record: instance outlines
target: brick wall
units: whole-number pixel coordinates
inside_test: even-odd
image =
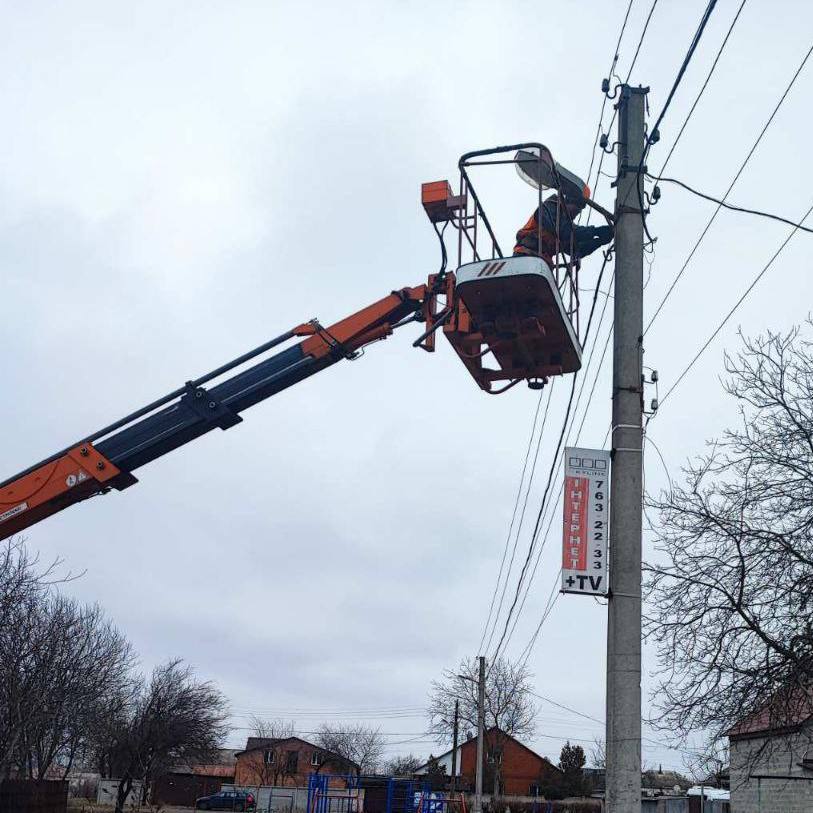
[[[345,764],[332,764],[329,760],[318,766],[313,761],[314,755],[322,755],[321,749],[302,740],[292,739],[267,748],[260,747],[237,755],[235,769],[234,784],[243,786],[271,785],[283,787],[307,787],[309,774],[318,771],[322,774],[346,774],[349,767]],[[272,752],[270,764],[267,761],[266,750]],[[331,782],[331,786],[337,783]]]
[[[543,785],[555,781],[560,775],[558,770],[548,761],[513,739],[495,737],[492,732],[488,732],[485,738],[485,756],[486,768],[484,774],[484,793],[490,793],[494,788],[486,782],[493,775],[489,769],[489,752],[496,747],[502,749],[502,763],[503,795],[531,795],[531,785]],[[460,774],[474,785],[476,761],[476,739],[465,742],[461,749],[461,759]]]
[[[813,726],[804,731],[793,735],[772,738],[769,742],[766,738],[734,739],[730,740],[730,775],[731,813],[811,813],[813,809],[813,772],[803,769],[799,764],[805,756],[813,754]],[[757,780],[749,777],[755,774],[803,777],[811,781]]]

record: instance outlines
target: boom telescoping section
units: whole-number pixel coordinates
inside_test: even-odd
[[[122,490],[138,482],[132,471],[216,428],[225,430],[242,421],[242,411],[346,358],[352,359],[365,344],[388,337],[400,325],[413,320],[426,298],[426,286],[399,290],[326,329],[315,321],[301,325],[87,437],[8,480],[0,485],[0,539],[6,538],[75,503],[112,489]],[[305,339],[221,381],[226,374],[299,336]],[[220,381],[207,388],[206,383]]]
[[[578,185],[578,178],[559,167],[543,144],[522,144],[469,153],[460,158],[460,194],[454,196],[447,181],[423,185],[422,202],[440,240],[443,260],[439,273],[429,276],[427,284],[396,291],[325,329],[317,320],[304,323],[90,435],[0,484],[0,540],[10,537],[73,504],[113,489],[122,490],[137,482],[133,471],[216,428],[225,430],[242,421],[242,411],[344,359],[355,359],[365,345],[384,339],[409,322],[424,322],[425,330],[412,345],[433,352],[437,332],[442,331],[480,388],[490,394],[500,394],[523,380],[536,389],[550,377],[576,371],[582,362],[578,333],[578,258],[557,245],[550,262],[540,257],[504,257],[467,171],[477,164],[514,164],[526,180],[540,190]],[[457,233],[458,259],[455,273],[446,271],[447,252],[442,230],[451,223]],[[488,244],[490,256],[481,256],[477,229]],[[268,352],[297,338],[302,340],[270,356]],[[488,157],[509,152],[516,154],[510,159]]]

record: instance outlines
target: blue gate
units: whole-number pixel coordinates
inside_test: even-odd
[[[386,813],[450,813],[450,800],[445,793],[431,791],[429,783],[425,781],[390,778],[387,787],[387,802]]]
[[[325,774],[310,774],[308,780],[307,813],[361,813],[361,806],[359,802],[359,784],[357,776],[347,775],[338,777]],[[344,787],[330,787],[330,778],[343,780]]]

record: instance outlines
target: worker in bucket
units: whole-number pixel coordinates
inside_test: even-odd
[[[559,195],[553,194],[533,214],[524,226],[517,233],[513,255],[518,256],[525,255],[542,257],[550,266],[557,251],[571,254],[571,234],[573,238],[572,252],[574,261],[585,257],[612,240],[613,232],[612,226],[583,226],[572,223],[586,204],[585,197],[562,197],[561,207]],[[540,211],[541,213],[541,246],[540,243]],[[558,219],[558,247],[556,234],[557,230]]]

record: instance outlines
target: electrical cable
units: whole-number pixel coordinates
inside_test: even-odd
[[[540,392],[534,416],[531,433],[525,455],[520,481],[504,548],[498,576],[492,596],[487,618],[477,651],[482,651],[486,636],[490,625],[497,594],[501,583],[506,559],[514,527],[526,473],[534,438],[536,434],[536,429],[544,393]],[[553,385],[548,390],[548,399],[541,430],[539,436],[541,440],[551,400]],[[506,575],[506,585],[510,576],[511,564]],[[516,543],[515,543],[510,563],[513,563],[513,554],[516,550]],[[537,448],[537,456],[539,449],[539,442]],[[527,489],[530,490],[530,481]],[[506,591],[503,589],[503,598]],[[498,619],[500,610],[498,610],[497,617]]]
[[[495,650],[491,657],[492,664],[498,657],[506,637],[511,619],[517,604],[529,563],[533,554],[537,532],[557,466],[559,453],[562,445],[570,414],[578,376],[574,374],[570,393],[565,413],[565,417],[552,460],[547,482],[543,494],[542,503],[531,538],[531,542],[518,579],[515,593],[506,618],[502,634]]]
[[[682,381],[721,330],[771,266],[798,230],[798,225],[794,227],[767,263],[754,278],[748,287],[718,325],[700,349],[695,355],[664,396],[661,402],[663,404]],[[802,224],[813,211],[813,204],[801,219]]]
[[[609,340],[613,333],[613,329],[614,323],[611,323],[598,365],[596,371],[588,400],[586,404],[574,443],[578,444],[584,424],[586,419],[599,376],[603,367],[604,360],[609,344]],[[541,553],[545,545],[544,541],[540,548],[524,597],[517,616],[518,617],[521,612],[528,595],[530,588],[541,558]],[[543,620],[540,624],[526,647],[529,657],[545,619],[548,616],[544,615]],[[554,514],[551,512],[547,527],[545,531],[545,543],[551,530]],[[564,481],[561,482],[556,498],[553,504],[557,504],[563,490]],[[507,639],[509,642],[514,630],[513,628]],[[562,570],[560,569],[557,575],[557,582]],[[602,446],[606,445],[602,442]]]
[[[659,0],[654,0],[649,11],[641,34],[632,60],[627,73],[627,77],[624,83],[628,83],[633,70],[636,63],[652,17]],[[600,157],[595,180],[592,186],[594,197],[598,187],[604,160],[607,152],[602,149],[602,153]],[[610,131],[617,115],[617,108],[614,108],[613,113],[608,126],[608,132]],[[593,209],[591,208],[587,216],[586,224],[589,225]],[[590,187],[590,175],[588,174],[587,182]]]
[[[626,27],[634,0],[629,1],[616,45],[613,59],[609,70],[607,74],[608,79],[611,79],[613,75],[620,56],[619,52],[620,46]],[[592,151],[590,164],[587,175],[588,185],[591,176],[595,160],[596,150],[602,130],[602,126],[605,108],[608,98],[608,94],[604,93]]]
[[[550,593],[537,628],[526,646],[520,654],[518,659],[522,669],[526,665],[542,627],[549,616],[552,609],[558,600],[561,594],[557,590],[561,573],[561,567],[560,570],[556,573]]]
[[[652,445],[658,455],[669,484],[670,491],[674,491],[673,481],[668,467],[665,460],[664,456],[655,441],[646,433],[644,433],[644,444],[648,443]]]
[[[641,216],[645,233],[648,240],[652,241],[652,237],[648,230],[642,193],[643,184],[641,178],[645,162],[655,134],[658,130],[668,110],[699,43],[709,19],[716,5],[717,0],[710,0],[701,19],[695,34],[668,95],[665,103],[651,131],[647,134],[637,171],[636,188]]]
[[[679,179],[660,176],[654,176],[646,173],[647,177],[652,178],[660,182],[665,182],[674,184],[695,195],[708,201],[715,203],[729,210],[758,216],[774,220],[796,228],[809,233],[813,233],[813,228],[804,226],[789,219],[778,215],[759,210],[734,205],[705,193],[694,188]]]
[[[709,19],[716,5],[717,0],[710,0],[701,19],[692,41],[686,54],[668,95],[665,103],[652,129],[652,132],[658,130],[668,110],[685,73],[699,43]],[[647,148],[651,143],[652,133],[647,140]]]
[[[633,70],[636,63],[645,37],[652,17],[658,2],[658,0],[654,0],[648,14],[637,46],[626,77],[623,84],[628,84]]]
[[[758,136],[735,175],[722,198],[724,202],[751,159],[761,141],[774,119],[808,60],[813,50],[812,45],[802,60]],[[713,223],[722,207],[722,203],[720,203],[703,229],[693,247],[659,304],[644,330],[645,336],[668,300]]]
[[[747,0],[742,0],[730,26],[720,47],[705,80],[679,130],[677,135],[669,151],[658,175],[660,179],[673,154],[699,102],[705,91],[714,72]]]
[[[516,608],[524,582],[524,578],[533,555],[540,525],[546,510],[547,501],[558,464],[558,460],[569,422],[578,375],[574,373],[570,393],[562,427],[552,459],[547,481],[526,557],[521,568],[514,595],[508,612],[500,639],[491,658],[492,663],[496,660],[505,641],[513,613]],[[586,327],[584,337],[585,346],[588,339],[604,273],[612,253],[610,248],[604,254],[604,259],[599,273]],[[609,299],[605,297],[603,313]]]
[[[505,641],[505,648],[510,643],[523,610],[538,568],[552,525],[555,513],[551,511],[549,517],[542,544],[538,549],[531,575],[525,587],[525,591],[514,620],[514,623]],[[574,443],[578,443],[603,364],[612,331],[613,324],[611,324],[594,379],[584,410],[579,428]],[[574,420],[568,432],[565,445],[569,444],[570,434],[575,423],[575,414],[578,410],[588,373],[594,357],[596,343],[594,343],[582,378],[582,383],[574,411]],[[598,322],[597,331],[600,331],[606,310],[609,297],[607,297]],[[563,490],[564,481],[562,481],[554,501],[548,504],[548,507],[557,505]],[[541,623],[532,639],[535,641],[541,627]],[[611,278],[610,291],[614,282]]]
[[[542,426],[538,436],[531,469],[531,473],[528,481],[522,508],[506,577],[501,594],[498,609],[485,645],[485,650],[481,646],[480,651],[486,651],[490,648],[504,603],[506,593],[515,558],[516,551],[524,522],[531,489],[535,477],[535,473],[543,438],[552,395],[554,381],[550,387]]]

